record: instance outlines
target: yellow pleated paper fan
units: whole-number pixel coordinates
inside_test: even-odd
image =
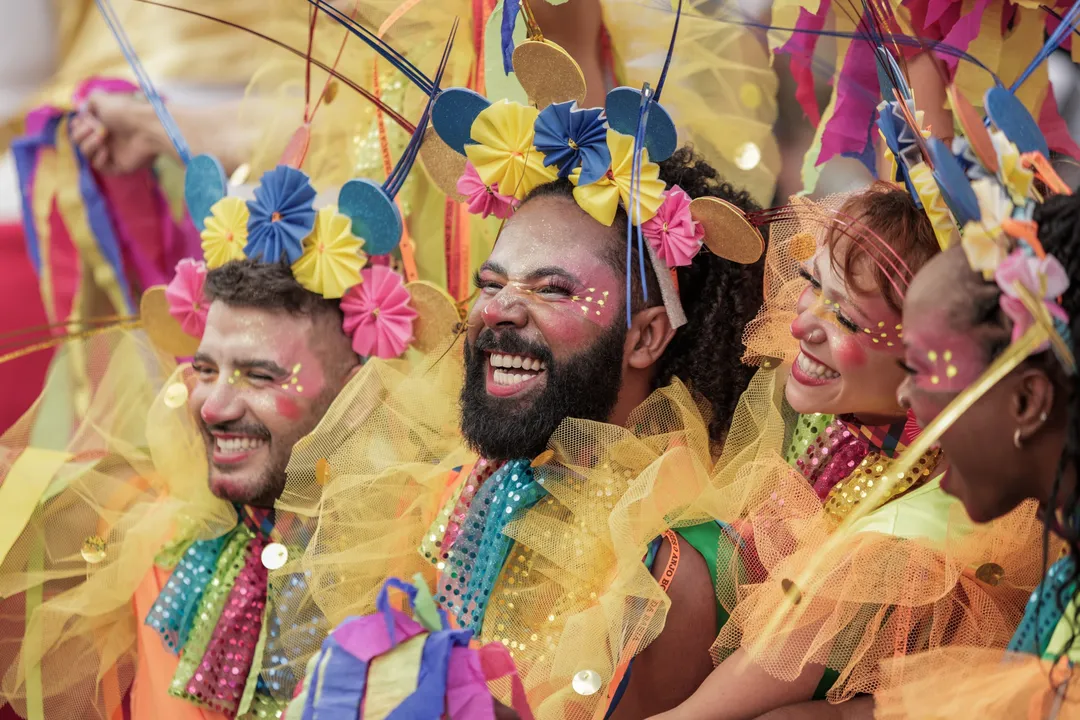
[[[360,271],[367,259],[362,250],[363,241],[352,234],[352,221],[346,216],[338,213],[336,206],[327,206],[318,211],[313,231],[303,242],[303,255],[292,265],[292,272],[299,283],[307,289],[329,299],[341,298],[347,290],[361,281]]]
[[[494,103],[480,113],[472,125],[471,137],[477,144],[466,145],[466,155],[486,185],[497,185],[500,193],[522,199],[534,188],[557,178],[557,169],[543,165],[544,155],[534,148],[534,124],[539,113],[536,108],[506,101]]]
[[[237,197],[227,197],[220,200],[211,207],[211,215],[205,220],[205,228],[201,234],[203,254],[208,269],[214,269],[234,260],[245,259],[244,248],[247,242],[247,226],[250,215],[245,202]]]

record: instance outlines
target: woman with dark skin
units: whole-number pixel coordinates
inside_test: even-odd
[[[939,669],[905,687],[878,697],[878,718],[920,718],[924,712],[942,713],[942,702],[964,708],[980,716],[1011,716],[1026,709],[1030,717],[1076,717],[1076,692],[1069,681],[1076,657],[1075,558],[1080,549],[1080,515],[1076,471],[1080,441],[1074,376],[1069,376],[1051,349],[1044,348],[1024,360],[980,398],[942,434],[940,444],[951,460],[942,488],[960,499],[973,520],[985,522],[1004,516],[1028,499],[1038,501],[1046,528],[1043,551],[1046,564],[1057,559],[1058,537],[1066,542],[1067,554],[1048,571],[1008,649],[1020,656],[1003,664],[1000,653],[985,656],[984,665],[974,653],[952,664],[953,675],[942,672],[947,667],[938,656],[912,657],[910,664]],[[1015,335],[1013,318],[1002,309],[1002,288],[971,269],[962,248],[956,247],[931,261],[914,280],[904,304],[906,379],[897,394],[901,403],[912,410],[921,426],[929,423],[1007,349]],[[1035,211],[1039,240],[1051,261],[1043,264],[1046,278],[1068,279],[1069,286],[1054,300],[1069,316],[1069,334],[1073,339],[1080,330],[1080,196],[1055,195]],[[938,366],[948,351],[955,372],[940,375]],[[942,685],[949,686],[948,696],[932,697]]]

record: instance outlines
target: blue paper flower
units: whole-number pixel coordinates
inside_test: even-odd
[[[604,176],[611,164],[611,157],[607,143],[606,118],[601,108],[578,109],[574,100],[550,105],[540,113],[534,125],[534,145],[545,157],[544,166],[556,165],[562,178],[568,177],[579,165],[582,170],[578,185],[587,185],[595,182]]]
[[[254,190],[255,199],[246,203],[250,213],[248,228],[248,240],[244,250],[244,255],[269,263],[278,262],[285,256],[290,264],[296,262],[302,254],[302,240],[312,232],[316,215],[312,204],[317,192],[311,187],[307,174],[289,166],[279,166],[263,175],[259,187]]]

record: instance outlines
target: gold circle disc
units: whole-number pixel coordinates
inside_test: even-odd
[[[433,127],[429,125],[424,135],[420,150],[420,156],[422,164],[432,181],[446,194],[452,199],[458,202],[464,202],[467,198],[459,193],[457,189],[457,183],[464,173],[467,160],[465,156],[458,153],[443,141]]]
[[[705,228],[704,244],[715,254],[730,261],[743,264],[752,264],[760,258],[764,250],[764,240],[760,232],[752,225],[743,212],[733,205],[719,198],[711,197],[698,197],[691,202],[690,209],[693,218]]]
[[[176,319],[169,312],[168,301],[165,294],[166,286],[161,285],[151,287],[144,292],[140,304],[140,315],[145,329],[152,342],[162,351],[172,356],[181,358],[190,357],[198,350],[200,339],[187,334]]]
[[[513,54],[514,73],[533,104],[541,111],[550,104],[576,100],[580,106],[584,103],[586,95],[586,82],[579,65],[563,48],[550,41],[526,40],[516,47]]]
[[[451,337],[460,318],[454,301],[445,291],[430,282],[416,281],[405,285],[412,297],[411,304],[418,314],[413,323],[413,347],[424,353],[432,352]]]

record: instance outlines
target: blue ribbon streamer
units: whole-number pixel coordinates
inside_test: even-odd
[[[135,304],[127,277],[119,244],[110,217],[108,205],[98,186],[89,163],[73,143],[72,147],[78,163],[79,189],[83,199],[89,225],[102,255],[112,268],[116,280],[122,292],[125,305],[123,311],[130,314],[135,312]]]
[[[1068,34],[1073,30],[1080,15],[1080,0],[1077,0],[1070,8],[1062,19],[1059,25],[1049,37],[1044,45],[1017,79],[1009,88],[1010,92],[1015,94],[1018,88],[1028,79],[1038,66],[1050,56],[1060,45]]]
[[[501,29],[501,44],[504,72],[509,76],[513,71],[513,55],[514,47],[513,34],[520,7],[521,0],[505,0],[503,10]]]
[[[138,83],[166,132],[182,163],[186,166],[191,160],[190,148],[141,63],[109,0],[94,0],[113,36],[116,40],[125,59],[135,75]]]

